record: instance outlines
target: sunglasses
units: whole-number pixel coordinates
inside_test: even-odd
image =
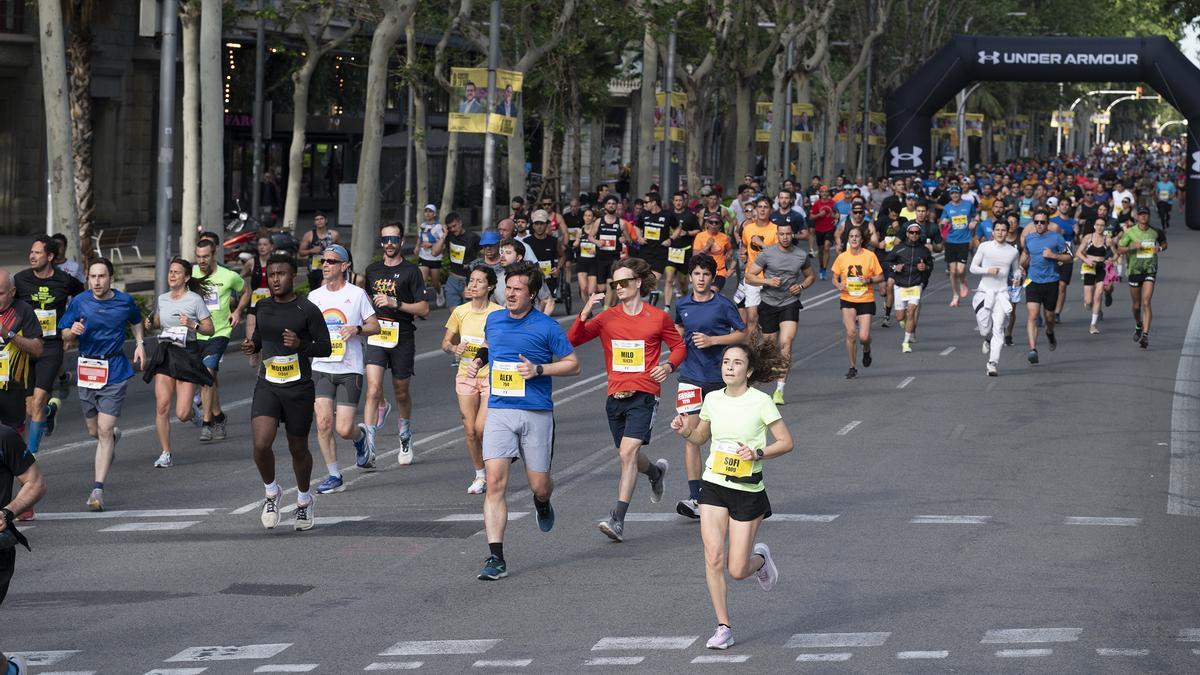
[[[1032,221],[1036,224],[1046,224],[1049,222],[1046,220],[1040,220],[1036,219]]]
[[[401,241],[401,237],[397,236],[385,236],[380,238],[381,243],[385,245],[390,244],[399,244]]]
[[[346,262],[339,259],[322,258],[322,264],[329,265],[342,264],[340,263]]]
[[[614,290],[627,288],[629,286],[636,280],[632,278],[627,278],[625,279],[615,279],[608,282],[610,289]]]

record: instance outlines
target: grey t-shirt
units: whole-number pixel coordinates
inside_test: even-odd
[[[181,335],[179,316],[186,315],[190,320],[189,324],[194,327],[186,329],[186,342],[194,341],[196,337],[194,326],[200,321],[210,317],[210,312],[201,296],[189,290],[178,300],[172,298],[169,291],[159,296],[158,301],[158,315],[161,328],[160,339],[168,339],[168,335]]]
[[[778,288],[765,285],[761,287],[761,298],[763,303],[776,307],[788,306],[799,301],[801,296],[789,294],[787,288],[804,280],[803,270],[810,266],[806,251],[794,245],[786,252],[777,245],[772,245],[764,249],[755,260],[755,265],[761,267],[764,279],[779,278],[782,283]]]

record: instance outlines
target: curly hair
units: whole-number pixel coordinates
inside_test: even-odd
[[[739,349],[747,355],[749,373],[748,378],[748,384],[767,383],[776,380],[788,367],[788,360],[781,352],[775,343],[763,339],[760,332],[756,331],[748,341],[726,346],[722,352],[722,356],[730,350]]]
[[[641,281],[640,288],[640,295],[647,296],[657,287],[657,280],[651,266],[647,262],[640,258],[634,257],[630,257],[617,261],[612,267],[613,274],[620,269],[628,269],[635,275],[633,276]]]

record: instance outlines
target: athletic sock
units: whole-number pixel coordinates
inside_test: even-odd
[[[782,380],[777,380],[776,385],[776,391],[784,391],[786,383],[786,381]]]
[[[273,480],[273,482],[269,484],[265,484],[265,493],[269,496],[279,496],[282,492],[281,488],[277,482]]]
[[[661,470],[655,463],[651,462],[648,467],[645,473],[652,481],[656,481],[660,479],[662,474]]]
[[[482,479],[486,477],[485,474],[485,469],[479,469],[475,471],[475,477],[479,479]]]
[[[45,421],[31,421],[29,425],[29,437],[27,449],[30,454],[36,455],[39,449],[40,443],[47,426]]]
[[[891,306],[886,306],[885,304],[885,310],[884,317],[890,319],[893,312],[893,307]]]
[[[1098,323],[1099,315],[1098,313],[1093,313],[1091,316],[1091,325],[1094,326]]]
[[[221,414],[213,418],[212,422],[223,423],[226,421],[226,415],[222,412]]]
[[[612,514],[614,519],[620,522],[624,521],[630,503],[618,500]]]
[[[411,435],[410,426],[410,420],[406,418],[399,418],[399,435],[403,437]]]
[[[338,462],[331,463],[327,463],[327,468],[330,476],[335,476],[340,478],[342,476]]]
[[[297,491],[297,504],[300,506],[307,506],[313,502],[313,498],[310,492],[304,491]]]
[[[914,335],[914,334],[910,332],[906,332],[904,341],[907,342],[911,342]]]
[[[489,543],[489,547],[491,555],[495,557],[502,562],[504,561],[503,548],[503,542],[497,543]]]
[[[701,480],[688,480],[689,494],[689,499],[698,500],[700,496],[700,490]]]
[[[102,490],[104,487],[104,483],[100,481],[95,481],[93,484],[93,489],[97,489]]]

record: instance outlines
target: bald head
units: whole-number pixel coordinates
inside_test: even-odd
[[[6,310],[12,303],[15,296],[15,288],[13,284],[11,275],[8,271],[0,269],[0,311]]]
[[[515,221],[510,218],[505,218],[498,223],[497,227],[497,231],[502,239],[512,237],[515,230]]]

